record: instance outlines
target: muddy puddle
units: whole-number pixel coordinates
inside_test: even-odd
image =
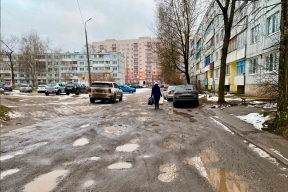
[[[177,169],[175,165],[173,164],[164,164],[159,167],[160,174],[158,175],[158,179],[163,182],[171,182],[175,179],[177,175],[176,173]]]
[[[180,120],[176,119],[172,119],[168,121],[172,122],[180,122]]]
[[[195,116],[186,113],[175,111],[177,110],[173,110],[173,114],[174,113],[177,115],[179,115],[189,119],[190,122],[196,122],[196,119],[192,118]]]
[[[176,142],[167,141],[163,143],[163,147],[171,149],[179,149],[184,147],[180,144]]]
[[[76,140],[73,144],[73,146],[81,146],[85,145],[89,143],[89,140],[85,138],[83,138]]]
[[[193,165],[199,172],[201,176],[205,177],[214,188],[219,191],[224,192],[233,192],[235,191],[248,192],[248,184],[246,183],[244,178],[240,176],[233,172],[231,172],[222,167],[217,168],[208,165],[214,162],[216,162],[220,160],[216,155],[214,151],[207,149],[202,152],[198,157],[188,158],[184,160],[184,164],[185,163],[189,165]]]
[[[96,161],[100,159],[100,157],[90,157],[90,160]]]
[[[90,126],[90,124],[83,124],[85,125],[81,125],[80,128],[85,128]]]
[[[160,126],[160,124],[154,123],[149,126]]]
[[[126,162],[119,162],[114,164],[113,164],[109,166],[108,165],[108,169],[128,169],[132,167],[132,163]]]
[[[137,120],[142,121],[146,121],[150,119],[151,118],[143,117],[137,117]]]
[[[36,178],[31,182],[26,185],[23,191],[26,192],[36,192],[34,191],[48,192],[52,190],[56,187],[58,182],[62,179],[68,174],[68,170],[54,170],[54,171],[44,174]]]
[[[18,169],[12,169],[8,170],[1,172],[1,180],[5,177],[9,175],[11,175],[18,172],[20,170]]]
[[[168,137],[177,138],[184,138],[189,137],[187,135],[179,133],[172,133],[168,134]]]
[[[107,117],[107,115],[104,115],[99,117],[102,119],[103,119]]]
[[[109,126],[104,128],[106,133],[114,133],[114,134],[118,132],[119,131],[119,127],[117,127],[113,125],[111,126]]]
[[[131,152],[136,150],[139,146],[138,144],[124,144],[126,145],[118,146],[116,149],[116,151],[123,152]]]

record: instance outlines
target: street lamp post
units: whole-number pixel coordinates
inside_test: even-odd
[[[86,44],[87,57],[88,63],[88,70],[89,82],[89,86],[91,86],[91,80],[90,65],[89,56],[88,49],[87,34],[86,26],[86,22],[90,21],[92,18],[88,19],[85,23],[85,30]]]

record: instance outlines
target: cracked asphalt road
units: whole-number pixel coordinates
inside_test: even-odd
[[[12,94],[1,96],[1,104],[11,108],[13,112],[11,120],[2,124],[1,131],[1,191],[13,192],[18,191],[149,191],[240,191],[288,191],[288,167],[275,159],[254,145],[244,140],[222,126],[205,113],[204,106],[183,108],[173,108],[171,102],[166,102],[156,112],[152,106],[147,106],[147,100],[150,94],[150,89],[143,89],[142,93],[132,94],[125,94],[123,101],[112,104],[108,103],[98,103],[91,104],[86,94],[78,96],[54,95],[48,97],[38,93],[26,94]]]

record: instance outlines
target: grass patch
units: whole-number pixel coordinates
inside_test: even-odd
[[[11,118],[7,115],[9,114],[7,113],[11,111],[11,109],[2,105],[0,105],[0,120],[1,122],[6,121],[7,121]]]

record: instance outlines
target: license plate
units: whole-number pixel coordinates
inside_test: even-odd
[[[71,87],[67,87],[67,89],[71,90],[73,88]]]
[[[184,95],[191,95],[189,94],[181,94]]]

